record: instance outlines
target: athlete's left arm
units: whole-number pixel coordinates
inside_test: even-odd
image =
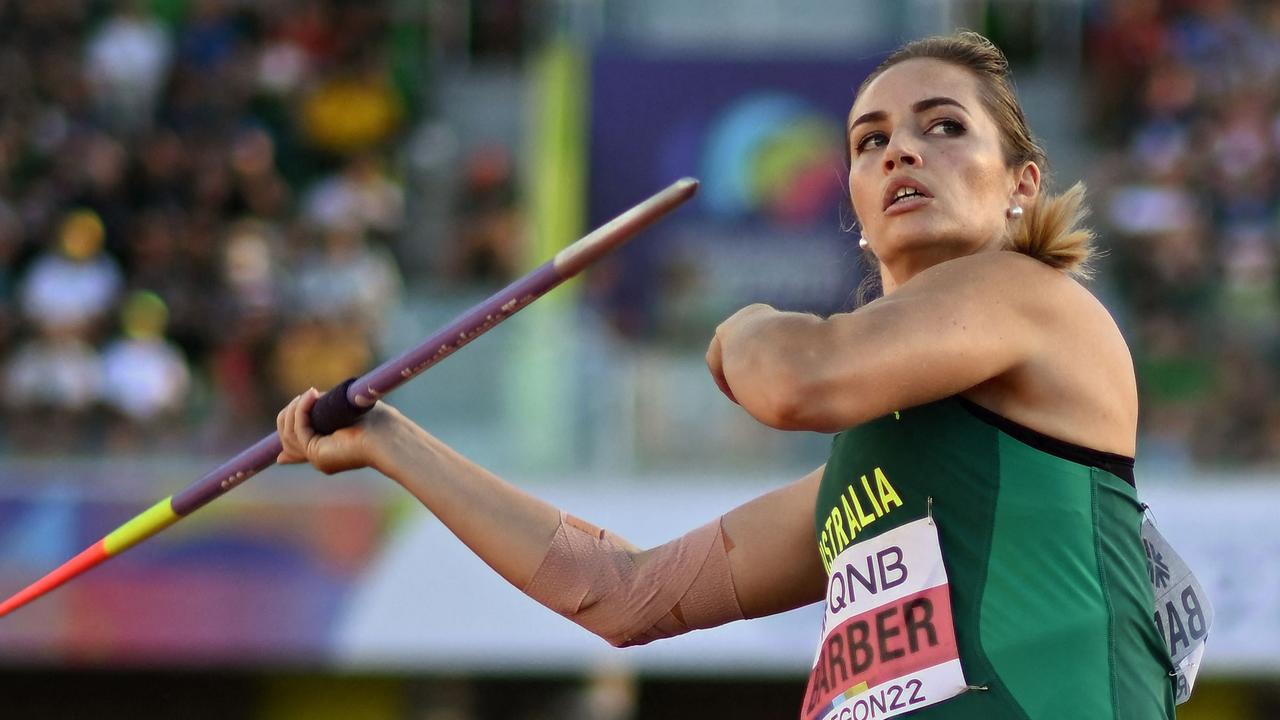
[[[823,318],[753,304],[721,324],[708,352],[708,363],[723,391],[762,423],[781,429],[834,432],[895,411],[947,397],[1024,366],[1044,350],[1055,316],[1071,310],[1063,306],[1072,295],[1063,284],[1075,284],[1067,276],[1029,257],[1009,252],[987,252],[948,261],[921,272],[889,294],[855,311]]]

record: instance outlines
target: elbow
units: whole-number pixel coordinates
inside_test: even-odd
[[[599,635],[611,646],[618,649],[622,649],[641,646],[647,644],[657,638],[644,636],[628,638]]]
[[[795,367],[790,367],[775,374],[762,390],[757,407],[751,409],[754,416],[762,423],[779,430],[829,432],[842,429],[832,422],[829,404],[830,396],[824,389],[819,379]]]
[[[779,373],[769,387],[758,413],[752,412],[763,423],[778,430],[832,433],[841,431],[869,419],[856,400],[867,396],[867,392],[849,387],[847,379],[837,382],[819,372],[810,372],[794,369],[788,372]]]
[[[770,427],[780,430],[805,430],[809,409],[804,407],[801,394],[780,383],[771,387],[757,407],[750,409],[757,420]]]

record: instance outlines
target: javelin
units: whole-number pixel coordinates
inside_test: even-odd
[[[560,251],[550,260],[467,311],[414,348],[386,362],[366,374],[340,384],[318,399],[309,416],[314,429],[324,435],[353,424],[380,398],[454,352],[570,278],[693,196],[699,184],[694,178],[682,178]],[[155,535],[272,465],[283,448],[277,433],[272,433],[176,494],[159,501],[35,583],[0,604],[0,618]]]

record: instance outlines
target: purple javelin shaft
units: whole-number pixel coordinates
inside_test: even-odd
[[[585,268],[690,198],[696,191],[698,181],[684,177],[562,250],[553,258],[458,317],[415,347],[388,361],[355,380],[348,389],[347,398],[354,405],[365,407],[440,361]],[[188,515],[275,463],[283,447],[277,433],[272,433],[208,473],[172,497],[172,510],[179,515]]]
[[[352,383],[348,393],[348,400],[360,406],[372,405],[377,399],[446,357],[499,322],[567,279],[557,272],[553,261],[548,261],[478,305],[465,312],[419,345],[365,374]],[[272,433],[175,495],[172,504],[175,514],[186,515],[215,499],[254,475],[271,466],[283,447],[277,433]]]

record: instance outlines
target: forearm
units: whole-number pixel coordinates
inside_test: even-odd
[[[659,547],[643,552],[618,536],[573,517],[507,483],[463,457],[403,417],[377,443],[375,467],[401,484],[429,508],[458,538],[503,577],[537,601],[618,646],[634,645],[743,618],[733,584],[727,542],[719,519]]]
[[[820,354],[817,347],[823,328],[823,319],[810,314],[774,311],[770,308],[748,314],[721,334],[724,376],[737,402],[755,418],[774,427],[791,429],[788,423],[797,410],[796,404],[805,397],[804,387]]]
[[[282,446],[277,462],[309,461],[322,472],[333,473],[370,465],[398,482],[434,513],[458,538],[505,579],[537,601],[618,646],[633,645],[742,618],[728,558],[729,545],[720,518],[643,554],[622,538],[573,517],[507,483],[458,454],[388,405],[378,404],[355,425],[325,436],[315,434],[308,417],[320,394],[313,389],[294,399],[276,418]]]
[[[415,496],[471,550],[503,577],[518,588],[524,588],[538,569],[560,523],[560,513],[557,508],[519,489],[461,455],[408,420],[403,420],[384,436],[376,453],[376,467]]]

